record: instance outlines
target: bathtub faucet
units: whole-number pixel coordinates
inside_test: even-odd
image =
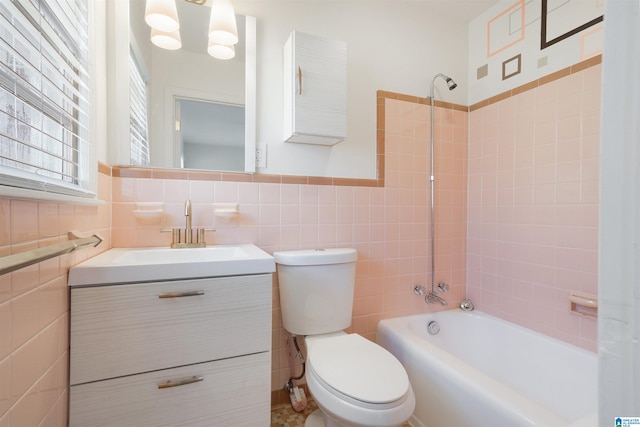
[[[430,292],[425,296],[425,301],[427,304],[431,304],[438,303],[444,306],[448,305],[447,301],[442,298],[439,296],[434,292]]]

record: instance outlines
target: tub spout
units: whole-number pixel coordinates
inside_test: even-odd
[[[444,306],[448,305],[447,301],[442,298],[439,296],[434,292],[431,292],[426,295],[425,300],[426,304],[431,304],[438,303]]]

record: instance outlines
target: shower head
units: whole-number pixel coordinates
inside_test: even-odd
[[[448,86],[449,90],[452,90],[456,88],[457,87],[457,83],[456,83],[452,80],[454,79],[448,78],[447,77],[446,82]]]
[[[451,78],[441,73],[437,73],[434,77],[432,81],[431,88],[431,94],[433,94],[433,87],[435,80],[439,77],[440,77],[445,80],[448,86],[448,89],[451,90],[455,89],[457,87],[457,83]]]
[[[451,78],[441,73],[438,73],[433,77],[430,88],[430,99],[433,100],[434,96],[434,86],[435,80],[439,77],[443,79],[447,84],[448,88],[450,91],[456,88],[457,87],[457,83]]]

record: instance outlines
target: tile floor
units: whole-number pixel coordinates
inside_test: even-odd
[[[271,415],[271,427],[303,427],[306,417],[318,407],[313,400],[309,400],[308,406],[300,413],[295,412],[292,407],[288,404],[279,405],[272,408]],[[410,423],[406,423],[401,427],[411,427]]]
[[[271,413],[271,427],[303,427],[306,417],[318,407],[313,400],[309,400],[307,407],[300,413],[295,412],[290,404],[284,404],[273,407]]]

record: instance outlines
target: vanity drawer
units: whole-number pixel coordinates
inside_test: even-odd
[[[268,426],[270,422],[270,352],[256,354],[200,364],[80,385],[70,387],[69,426],[172,426],[223,426],[246,427]],[[159,389],[159,385],[167,385],[167,380],[176,385],[182,380],[187,384]]]
[[[209,361],[271,350],[271,305],[272,293],[271,274],[242,276],[163,282],[71,288],[70,350],[70,385]]]

